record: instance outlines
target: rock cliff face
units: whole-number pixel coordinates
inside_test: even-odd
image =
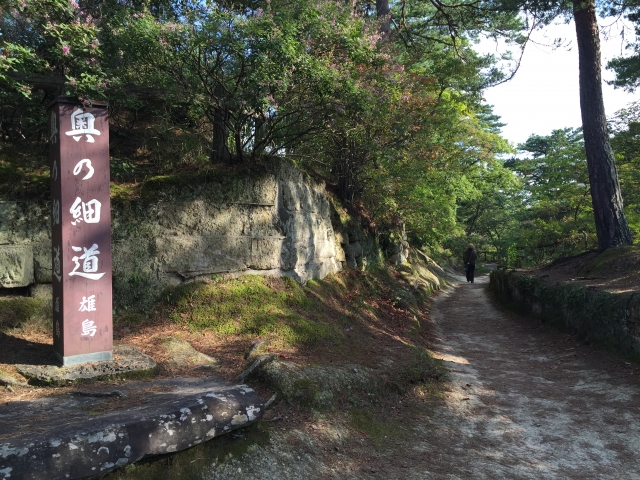
[[[223,274],[255,273],[290,276],[301,282],[326,276],[347,266],[358,267],[380,260],[380,254],[373,239],[360,229],[342,223],[325,192],[324,184],[310,178],[285,161],[278,161],[259,173],[243,174],[216,174],[209,178],[187,177],[177,180],[173,177],[157,178],[145,183],[136,200],[113,200],[112,215],[114,302],[116,308],[144,309],[161,294],[163,289],[189,280]],[[23,202],[0,202],[0,288],[30,287],[33,293],[42,291],[41,285],[51,283],[51,248],[49,206]]]

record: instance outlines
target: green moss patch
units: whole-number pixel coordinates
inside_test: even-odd
[[[211,331],[224,335],[241,335],[265,337],[282,346],[313,343],[336,336],[336,330],[329,324],[307,318],[299,311],[312,308],[315,300],[307,297],[304,288],[291,279],[285,278],[276,279],[253,275],[249,275],[238,279],[223,282],[201,283],[192,283],[173,290],[164,295],[176,309],[169,315],[171,322],[188,325],[192,330]]]

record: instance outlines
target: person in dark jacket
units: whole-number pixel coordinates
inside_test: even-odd
[[[477,253],[473,245],[474,244],[469,244],[467,248],[463,254],[463,260],[465,268],[466,276],[468,282],[474,283],[474,276],[475,266],[477,259]]]

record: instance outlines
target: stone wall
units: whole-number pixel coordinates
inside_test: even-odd
[[[325,192],[324,182],[315,181],[285,161],[277,161],[258,172],[232,173],[221,171],[207,178],[197,174],[150,179],[131,196],[112,195],[112,234],[114,301],[116,309],[146,309],[168,287],[199,278],[210,278],[215,275],[254,273],[291,276],[301,283],[339,271],[346,266],[361,267],[381,259],[375,240],[352,222],[343,222]],[[51,282],[51,245],[49,205],[24,202],[0,202],[0,288],[29,287],[34,294]]]
[[[503,302],[519,308],[576,335],[584,341],[601,345],[629,356],[640,357],[640,295],[633,293],[614,293],[564,282],[550,284],[543,278],[536,278],[514,271],[498,270],[490,274],[490,287],[499,299]]]

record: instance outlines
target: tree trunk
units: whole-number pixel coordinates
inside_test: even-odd
[[[580,103],[591,192],[599,249],[604,250],[608,248],[633,243],[623,208],[623,204],[614,157],[609,138],[602,93],[600,42],[594,0],[573,0],[573,13],[575,22],[579,56],[579,69]]]
[[[229,152],[227,146],[228,128],[227,124],[228,118],[228,113],[224,106],[224,97],[225,93],[224,88],[220,85],[216,85],[214,92],[219,104],[214,107],[213,122],[213,137],[211,154],[210,159],[211,163],[218,163],[229,160]]]
[[[384,38],[388,37],[390,32],[390,22],[391,18],[389,14],[390,13],[389,4],[388,0],[376,0],[376,8],[377,18],[382,22],[380,27],[380,31],[383,39]]]

